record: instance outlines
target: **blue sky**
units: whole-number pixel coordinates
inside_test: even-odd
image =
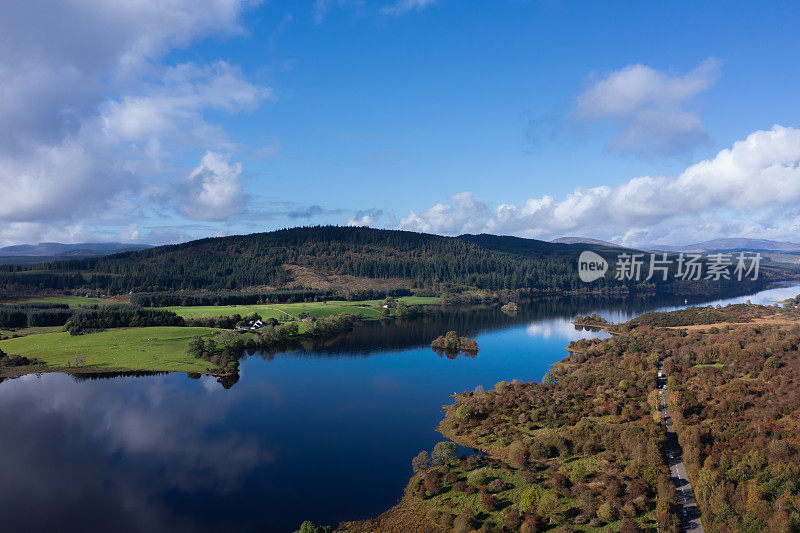
[[[714,4],[678,3],[418,0],[271,2],[165,0],[132,4],[71,0],[57,3],[34,2],[0,8],[0,32],[10,37],[0,44],[0,118],[8,126],[0,138],[0,185],[8,194],[0,208],[0,244],[41,241],[118,240],[157,243],[310,224],[358,224],[448,234],[482,231],[547,239],[577,234],[631,244],[676,243],[734,236],[800,240],[800,163],[798,35],[799,5],[791,2]]]

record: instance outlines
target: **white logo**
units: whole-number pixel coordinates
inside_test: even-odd
[[[580,279],[584,282],[588,283],[603,277],[608,269],[608,264],[606,260],[595,252],[589,251],[582,251],[578,259],[578,270]]]

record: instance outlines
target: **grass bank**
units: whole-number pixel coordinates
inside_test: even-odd
[[[339,314],[362,314],[364,319],[382,318],[383,300],[366,300],[364,301],[333,301],[275,304],[236,305],[214,306],[173,306],[161,308],[169,310],[185,318],[192,318],[226,316],[237,314],[244,316],[257,313],[264,319],[274,318],[278,320],[289,318],[298,318],[301,313],[308,313],[310,317],[321,318]],[[409,305],[425,305],[436,304],[440,302],[440,298],[434,297],[412,297],[402,297],[397,299]]]
[[[65,295],[59,295],[60,296],[26,298],[4,302],[0,302],[7,305],[31,303],[48,303],[65,304],[72,308],[76,308],[97,305],[106,305],[124,303],[127,301],[127,297],[100,298]]]
[[[0,341],[0,349],[10,354],[36,358],[44,361],[45,365],[35,367],[36,371],[100,371],[123,370],[197,372],[213,373],[217,367],[211,363],[191,356],[186,353],[187,344],[193,336],[211,334],[218,330],[210,328],[164,327],[146,327],[103,331],[83,335],[71,336],[66,332],[39,334]],[[35,368],[20,367],[6,370],[6,374],[13,375],[31,371]]]

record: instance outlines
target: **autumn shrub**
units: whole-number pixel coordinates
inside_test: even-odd
[[[522,522],[522,517],[519,512],[518,508],[514,505],[511,505],[506,509],[504,521],[504,525],[507,530],[512,531],[516,531],[519,529]]]
[[[596,513],[598,518],[604,522],[608,523],[612,522],[617,519],[618,515],[617,510],[610,502],[603,502],[597,509]]]
[[[491,481],[488,486],[489,489],[495,492],[501,492],[511,487],[511,486],[501,479],[498,478]]]
[[[430,471],[426,472],[423,478],[424,485],[428,495],[434,496],[440,493],[442,489],[443,485],[441,477],[439,473],[435,469]]]
[[[514,440],[509,447],[509,458],[511,462],[515,467],[520,468],[524,468],[527,463],[527,451],[524,444],[518,440]]]
[[[476,487],[482,487],[488,483],[488,475],[487,471],[483,468],[479,468],[468,473],[467,478],[468,483]]]
[[[479,526],[476,518],[476,513],[472,508],[466,507],[455,519],[453,525],[452,533],[470,533]]]

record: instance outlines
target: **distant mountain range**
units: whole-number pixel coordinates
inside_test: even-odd
[[[0,263],[34,263],[47,261],[77,259],[102,256],[122,252],[142,250],[153,247],[149,245],[111,242],[103,243],[77,243],[73,244],[55,243],[46,243],[18,245],[0,248]]]
[[[25,263],[98,257],[117,253],[143,250],[154,247],[152,245],[123,243],[115,242],[67,244],[66,243],[44,243],[9,246],[0,248],[0,263]],[[762,239],[736,238],[726,238],[685,245],[646,245],[637,249],[672,252],[704,252],[737,250],[794,253],[800,253],[800,243],[774,241]],[[460,239],[496,249],[500,245],[505,249],[545,252],[552,251],[544,241],[506,236],[484,235],[461,235]],[[583,237],[567,236],[551,240],[549,243],[570,245],[587,244],[585,245],[619,248],[627,247],[607,241]]]
[[[800,243],[775,241],[760,239],[738,238],[724,238],[686,245],[646,245],[638,247],[638,249],[671,252],[696,252],[731,251],[756,251],[771,252],[800,253]],[[587,244],[614,247],[623,247],[620,245],[596,239],[579,237],[562,237],[550,241],[551,243],[572,244]]]
[[[588,244],[612,247],[621,247],[621,246],[610,242],[597,239],[588,238],[580,237],[563,237],[555,239],[548,242],[559,244]]]
[[[796,243],[775,241],[760,239],[736,238],[726,238],[724,239],[718,239],[682,246],[674,246],[658,245],[648,246],[647,249],[662,251],[685,252],[699,252],[722,251],[755,251],[778,252],[800,252],[800,244]]]

